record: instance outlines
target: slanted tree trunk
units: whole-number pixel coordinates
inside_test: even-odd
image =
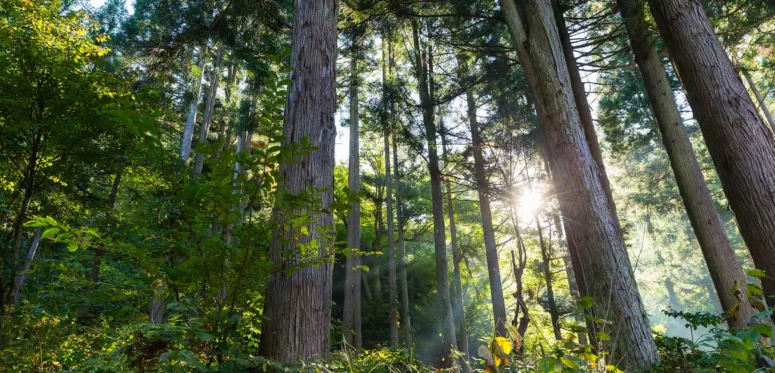
[[[337,55],[337,30],[338,2],[334,0],[294,0],[291,65],[293,72],[286,109],[283,147],[289,147],[305,138],[317,149],[306,155],[282,164],[280,170],[282,181],[278,187],[279,202],[275,208],[273,220],[279,224],[272,234],[269,259],[282,270],[272,274],[268,280],[259,355],[284,363],[294,363],[300,360],[327,359],[329,352],[334,238],[329,234],[333,221],[332,215],[326,212],[333,202],[333,181],[335,134],[336,89],[335,70]],[[313,200],[320,201],[320,205],[310,206],[304,211],[286,208],[293,197],[304,193],[320,193]],[[300,230],[292,228],[290,219],[303,214],[310,217],[306,226],[308,234],[301,234]],[[298,245],[310,243],[314,240],[319,246],[315,253],[302,256]],[[309,260],[316,261],[315,265],[304,264]]]
[[[571,232],[586,282],[588,293],[594,301],[598,316],[611,322],[611,339],[608,345],[611,361],[621,362],[621,367],[635,371],[647,370],[657,362],[656,346],[649,328],[647,315],[640,298],[613,203],[605,191],[599,167],[590,152],[571,88],[571,82],[552,10],[550,0],[526,0],[525,15],[530,21],[524,26],[513,0],[500,0],[501,5],[522,65],[534,94],[543,129],[545,145],[549,152],[550,167],[556,182],[555,186],[564,220],[572,224]]]
[[[19,300],[20,300],[22,291],[27,278],[27,272],[30,268],[38,249],[41,238],[42,232],[42,228],[36,228],[34,235],[26,256],[26,260],[19,275],[18,283],[15,295],[14,304],[18,304]]]
[[[490,293],[493,310],[493,318],[496,334],[500,336],[507,336],[506,324],[507,320],[499,263],[489,195],[489,184],[486,173],[483,153],[484,141],[479,131],[479,126],[476,115],[476,103],[473,93],[470,88],[466,90],[467,113],[472,140],[474,163],[474,177],[476,182],[479,199],[479,206],[481,215],[488,277],[490,288]]]
[[[433,74],[432,52],[429,46],[427,55],[424,46],[420,42],[419,28],[417,20],[412,20],[411,24],[415,58],[414,65],[422,109],[428,153],[428,166],[431,182],[431,193],[434,229],[434,241],[436,268],[436,284],[439,301],[439,313],[441,329],[441,340],[442,354],[441,365],[446,368],[454,366],[455,363],[451,353],[457,349],[455,337],[455,331],[449,296],[448,279],[448,273],[445,237],[445,227],[443,205],[443,196],[441,188],[441,174],[439,165],[434,108],[434,100],[430,93],[429,77]]]
[[[213,65],[213,69],[211,73],[209,91],[206,98],[204,115],[199,135],[198,144],[203,144],[207,143],[207,139],[212,121],[214,108],[221,74],[221,67],[223,59],[223,52],[224,48],[221,46],[218,50],[217,56],[214,61]],[[201,175],[205,155],[202,153],[197,153],[196,155],[193,173],[195,177]]]
[[[766,121],[769,126],[771,132],[775,131],[775,120],[773,116],[766,103],[765,99],[762,95],[752,78],[749,71],[745,69],[742,69],[743,76],[745,77],[751,90],[755,97],[758,103]]]
[[[200,48],[200,52],[198,68],[198,76],[195,77],[194,84],[191,91],[192,96],[189,104],[187,118],[185,123],[181,146],[180,158],[185,162],[187,161],[190,154],[198,109],[201,92],[200,94],[206,59],[206,46],[202,45]]]
[[[674,59],[694,115],[699,125],[730,205],[735,214],[740,230],[757,268],[764,270],[770,275],[775,274],[775,190],[775,141],[759,115],[758,111],[725,51],[715,34],[701,3],[693,0],[649,0],[651,11]],[[775,304],[771,296],[775,296],[775,280],[771,277],[761,279],[765,295],[769,298],[768,302]]]
[[[739,303],[737,316],[728,320],[730,327],[744,327],[746,318],[756,312],[744,296],[740,301],[735,295],[735,284],[742,286],[747,283],[746,276],[729,240],[722,220],[716,209],[685,128],[663,65],[654,46],[654,36],[649,29],[645,16],[645,10],[638,0],[618,0],[619,7],[629,38],[631,47],[642,76],[651,107],[657,122],[676,180],[685,207],[710,273],[720,297],[724,310],[729,312]]]
[[[362,347],[361,314],[361,257],[359,253],[361,249],[361,235],[360,202],[355,199],[350,199],[350,209],[348,217],[347,236],[347,248],[355,251],[347,255],[346,262],[344,308],[343,322],[345,330],[344,335],[346,342],[352,345],[359,351]],[[360,179],[359,116],[358,65],[357,57],[353,53],[350,87],[350,127],[348,188],[354,195],[360,192]]]
[[[605,168],[602,152],[595,129],[591,109],[587,100],[587,96],[574,53],[574,49],[559,0],[552,0],[553,11],[560,41],[568,70],[573,95],[578,112],[585,138],[589,147],[591,155],[598,167],[602,186],[606,194],[611,202],[610,206],[615,209],[615,205],[610,185]]]
[[[459,331],[458,340],[458,346],[465,355],[466,364],[469,360],[470,351],[468,345],[468,338],[465,320],[465,313],[460,266],[460,262],[461,258],[458,246],[454,204],[452,192],[452,185],[450,179],[446,177],[445,181],[447,202],[447,211],[449,222],[449,228],[451,240],[451,246],[453,258],[453,283],[455,294],[455,300],[453,304],[453,315]],[[446,130],[442,124],[441,134],[442,144],[442,152],[443,160],[445,165],[449,164],[447,148]],[[468,364],[463,365],[463,370],[468,371]]]

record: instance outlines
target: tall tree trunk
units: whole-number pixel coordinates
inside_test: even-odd
[[[38,249],[41,238],[42,232],[42,228],[36,228],[34,235],[26,256],[26,260],[19,275],[18,285],[14,297],[14,304],[18,304],[19,300],[20,300],[22,291],[27,278],[27,272],[30,268]]]
[[[386,188],[387,224],[388,266],[389,290],[389,337],[390,347],[394,348],[398,347],[398,341],[399,337],[398,328],[398,314],[397,307],[398,299],[394,238],[394,219],[393,212],[392,181],[390,152],[390,126],[388,118],[387,95],[387,68],[388,62],[383,42],[382,53],[382,88],[383,112],[381,116],[381,124],[383,129],[384,139],[385,168]],[[387,38],[389,44],[390,37]]]
[[[390,111],[393,127],[393,135],[392,150],[393,164],[395,168],[395,188],[396,210],[399,252],[399,272],[401,303],[402,305],[400,317],[402,333],[404,338],[404,347],[411,349],[412,345],[411,328],[411,318],[409,312],[410,307],[409,302],[407,273],[406,252],[404,237],[404,225],[402,214],[402,209],[400,187],[400,169],[401,165],[398,158],[397,136],[398,128],[398,123],[395,118],[396,108],[396,101],[392,93],[389,98],[390,102]],[[392,83],[395,82],[395,65],[393,45],[393,37],[392,32],[388,34],[388,46],[389,74],[391,86],[391,90],[395,88]]]
[[[740,230],[757,268],[764,270],[770,275],[775,274],[775,181],[775,141],[759,115],[758,111],[725,51],[716,36],[701,3],[693,0],[649,0],[652,13],[674,59],[694,115],[699,125],[730,205],[735,214]],[[771,277],[761,279],[769,303],[775,304],[771,296],[775,296],[775,280]]]
[[[360,202],[356,199],[350,199],[350,209],[348,217],[347,236],[347,248],[354,251],[348,254],[346,260],[344,310],[343,320],[345,331],[345,341],[352,345],[359,351],[362,347],[361,312],[361,257],[359,253],[361,249],[361,235]],[[360,177],[359,116],[358,65],[357,56],[353,54],[350,80],[350,127],[348,188],[353,195],[357,195],[360,191]]]
[[[559,322],[559,314],[554,295],[551,267],[551,241],[547,247],[543,234],[543,228],[541,225],[540,216],[536,215],[535,222],[539,238],[542,259],[544,279],[546,286],[547,298],[552,327],[556,341],[561,341],[562,337]]]
[[[649,328],[647,315],[640,298],[624,240],[612,200],[606,194],[599,168],[592,155],[583,132],[575,101],[570,87],[571,83],[552,11],[550,0],[527,0],[525,14],[530,20],[525,29],[513,0],[500,0],[522,64],[536,100],[551,169],[556,182],[555,186],[564,219],[571,224],[571,232],[586,282],[588,293],[593,299],[599,316],[612,322],[611,339],[608,345],[612,361],[621,362],[622,367],[635,371],[647,370],[657,362],[656,346]]]
[[[194,84],[191,91],[192,95],[191,100],[189,103],[187,118],[185,123],[181,146],[180,158],[185,162],[187,161],[190,154],[198,109],[201,94],[200,92],[203,78],[207,52],[206,51],[207,46],[203,45],[200,48],[200,52],[198,68],[199,76],[195,77]]]
[[[472,91],[469,87],[466,91],[467,114],[472,140],[474,163],[474,175],[477,187],[482,224],[486,260],[495,331],[497,336],[507,336],[506,324],[507,320],[498,255],[489,196],[489,184],[486,173],[483,153],[484,141],[480,133],[476,113],[476,102]]]
[[[217,95],[218,88],[221,75],[221,67],[223,59],[223,53],[224,49],[222,45],[218,50],[218,52],[213,64],[213,69],[211,73],[209,91],[206,98],[205,109],[202,123],[199,135],[198,144],[203,144],[207,143],[207,139],[212,121],[213,117],[213,112]],[[196,155],[193,173],[195,177],[201,175],[205,155],[202,153],[197,153]]]
[[[448,281],[448,268],[445,238],[445,227],[443,205],[443,196],[441,188],[441,175],[439,165],[434,108],[434,100],[430,93],[429,77],[432,76],[432,54],[425,54],[424,47],[420,42],[419,28],[416,20],[411,20],[415,60],[415,72],[419,85],[419,92],[423,115],[428,153],[428,166],[431,182],[431,192],[434,228],[434,241],[436,268],[436,284],[439,301],[439,312],[441,329],[442,367],[452,367],[455,363],[451,353],[457,349],[455,337],[455,331],[449,296]]]
[[[272,274],[268,280],[260,347],[260,355],[283,363],[293,363],[299,360],[327,359],[329,351],[334,238],[328,233],[333,223],[333,216],[325,211],[333,204],[333,181],[335,134],[336,89],[335,70],[337,55],[337,30],[338,2],[334,0],[294,0],[291,65],[293,72],[293,78],[285,111],[284,147],[289,147],[305,138],[317,149],[306,155],[282,164],[280,170],[282,181],[278,187],[279,202],[273,214],[278,226],[273,232],[269,259],[283,270]],[[305,193],[321,193],[315,199],[321,202],[319,206],[309,206],[307,211],[291,210],[284,207],[292,197]],[[300,229],[292,229],[290,219],[303,214],[309,214],[310,218],[306,226],[308,234],[301,235]],[[312,243],[313,239],[319,246],[317,253],[300,256],[299,245]],[[305,260],[320,261],[313,266],[304,264]]]
[[[381,261],[382,255],[380,253],[381,249],[383,226],[383,208],[382,204],[383,198],[383,188],[377,187],[378,193],[375,201],[374,222],[374,227],[375,235],[372,244],[371,266],[369,271],[372,275],[373,296],[379,300],[383,300],[382,295],[383,293],[381,283]]]
[[[457,234],[455,218],[455,212],[451,180],[447,177],[445,180],[447,203],[447,213],[449,221],[449,228],[451,240],[451,246],[453,258],[453,283],[455,294],[455,300],[453,304],[453,315],[459,330],[458,345],[461,351],[466,354],[465,359],[466,363],[469,363],[469,359],[470,351],[468,345],[468,338],[465,320],[465,306],[462,288],[462,283],[460,265],[461,258],[457,242]],[[443,161],[445,165],[449,164],[447,148],[446,130],[442,124],[441,132]],[[463,364],[463,370],[468,371],[469,364]]]
[[[762,95],[752,78],[749,71],[745,69],[742,69],[742,72],[747,81],[749,86],[757,101],[769,127],[771,132],[775,131],[775,120],[773,116],[766,103],[765,99]]]
[[[744,327],[746,318],[756,312],[746,299],[738,300],[734,294],[736,284],[742,286],[747,283],[746,276],[729,240],[722,220],[716,209],[685,128],[663,65],[653,45],[653,37],[645,18],[645,10],[638,0],[618,0],[620,11],[629,37],[630,43],[642,76],[651,107],[655,117],[689,218],[705,259],[707,266],[721,299],[724,310],[729,312],[740,302],[737,316],[728,320],[731,327]]]

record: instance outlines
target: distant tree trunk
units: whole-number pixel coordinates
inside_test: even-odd
[[[185,123],[181,146],[180,158],[185,162],[186,162],[190,154],[198,109],[202,82],[206,60],[206,46],[202,45],[200,48],[200,52],[198,68],[199,76],[195,77],[194,84],[191,91],[192,95],[191,100],[189,103],[187,118]]]
[[[445,239],[445,227],[443,205],[443,196],[441,188],[441,174],[439,166],[438,149],[436,138],[436,127],[434,109],[434,99],[430,93],[429,77],[433,74],[432,53],[426,54],[425,49],[420,42],[419,31],[417,20],[411,20],[415,60],[414,64],[421,104],[423,111],[423,119],[428,152],[428,167],[430,176],[434,227],[434,240],[436,267],[436,284],[439,301],[439,313],[441,329],[442,367],[452,367],[455,363],[452,357],[452,351],[457,350],[454,323],[450,302],[448,284],[448,268]]]
[[[507,336],[506,325],[507,320],[500,269],[489,195],[489,184],[486,173],[483,153],[484,141],[480,133],[476,113],[476,103],[473,93],[469,87],[466,91],[467,114],[472,140],[474,163],[474,177],[476,182],[481,216],[488,276],[490,288],[490,293],[493,310],[493,318],[496,334],[500,336]]]
[[[382,97],[384,108],[380,119],[383,130],[384,138],[385,169],[386,187],[387,227],[388,263],[389,293],[389,339],[390,347],[394,348],[398,347],[399,338],[398,325],[398,313],[397,309],[398,297],[394,237],[394,226],[391,167],[390,150],[390,126],[388,118],[387,95],[387,68],[388,62],[383,42],[382,55]],[[386,37],[389,44],[390,37]]]
[[[284,363],[294,363],[300,360],[327,359],[329,352],[334,238],[326,233],[333,223],[333,216],[326,211],[333,202],[336,93],[335,69],[337,57],[337,30],[338,2],[334,0],[294,0],[291,65],[293,73],[286,109],[283,147],[289,147],[305,138],[317,149],[309,154],[281,165],[280,170],[282,181],[278,187],[280,203],[275,207],[274,218],[279,227],[273,231],[270,249],[270,260],[283,270],[272,274],[268,280],[260,347],[260,355]],[[304,193],[321,193],[315,199],[321,202],[319,206],[308,206],[307,211],[289,210],[284,207],[295,196]],[[291,227],[290,219],[302,214],[308,214],[307,235]],[[299,244],[308,244],[314,240],[319,246],[317,253],[300,255]],[[317,262],[313,267],[305,263],[305,259]]]
[[[223,59],[223,53],[224,49],[221,45],[218,50],[217,56],[214,61],[213,66],[213,70],[211,73],[209,91],[206,98],[204,115],[199,135],[198,144],[203,144],[207,143],[207,139],[212,121],[214,108],[221,74],[221,67]],[[202,153],[197,153],[196,155],[193,173],[195,177],[201,175],[205,155]]]
[[[766,103],[765,99],[762,95],[752,78],[749,71],[745,69],[742,69],[742,72],[747,81],[749,86],[757,101],[769,127],[771,132],[775,132],[775,120],[773,116]]]
[[[721,299],[725,311],[729,312],[739,303],[737,316],[728,320],[731,327],[744,327],[746,319],[756,311],[745,298],[739,300],[735,295],[735,284],[742,286],[747,283],[746,276],[729,240],[722,220],[716,209],[690,141],[683,124],[667,75],[653,44],[653,37],[645,18],[645,10],[638,0],[618,0],[619,8],[627,30],[633,52],[643,78],[652,109],[656,118],[686,210],[703,253],[707,266]]]
[[[469,358],[470,352],[468,344],[468,338],[465,320],[465,306],[462,289],[462,283],[460,267],[461,258],[457,242],[457,232],[456,227],[454,202],[452,193],[452,185],[450,179],[446,177],[445,181],[447,202],[447,213],[449,221],[449,228],[451,240],[451,246],[453,257],[453,283],[455,294],[455,300],[453,304],[453,314],[459,330],[458,343],[460,349],[465,355],[466,364],[469,363]],[[442,153],[444,164],[449,164],[447,148],[446,130],[442,124],[441,134],[442,144]],[[468,364],[462,365],[464,371],[468,371]]]
[[[383,188],[377,186],[378,193],[375,201],[374,222],[374,229],[375,233],[372,245],[371,266],[369,271],[372,275],[373,296],[377,299],[382,300],[381,273],[381,261],[382,255],[380,254],[381,250],[381,245],[383,226],[383,208],[382,204],[383,198]]]
[[[41,238],[42,232],[42,228],[36,228],[34,235],[26,256],[26,260],[19,275],[18,283],[15,295],[14,303],[17,305],[20,299],[23,288],[27,278],[27,272],[30,268],[38,249]]]
[[[392,92],[389,98],[390,102],[390,113],[394,125],[392,149],[393,162],[395,169],[395,189],[397,228],[398,232],[399,258],[399,269],[400,291],[402,307],[400,316],[401,324],[404,340],[404,346],[409,349],[412,348],[411,325],[411,318],[409,312],[410,307],[409,303],[407,274],[406,251],[404,237],[404,224],[402,215],[402,211],[400,181],[400,165],[398,157],[397,136],[397,124],[395,119],[396,105]],[[394,82],[395,66],[392,33],[388,33],[388,40],[389,73],[391,82]]]
[[[124,170],[124,166],[122,165],[115,175],[107,203],[107,213],[108,217],[112,216],[114,211],[116,210],[116,205],[117,197],[122,177]],[[92,267],[90,278],[93,282],[97,282],[99,278],[99,274],[103,256],[105,255],[105,250],[101,243],[97,248],[95,254],[95,260]]]
[[[650,369],[657,360],[656,347],[648,323],[648,318],[640,298],[613,203],[606,192],[599,167],[590,152],[571,89],[571,82],[552,10],[550,0],[527,0],[525,14],[529,21],[526,29],[512,0],[500,0],[501,4],[523,67],[535,96],[549,158],[552,174],[557,182],[555,186],[563,216],[572,226],[571,232],[586,282],[588,293],[593,299],[598,311],[598,316],[611,322],[611,339],[608,345],[612,361],[620,362],[623,368],[638,371]]]
[[[540,218],[537,214],[535,221],[538,234],[541,251],[544,278],[546,286],[547,298],[554,336],[557,341],[561,341],[562,337],[559,324],[559,314],[554,295],[551,267],[551,241],[547,247],[543,234],[543,229],[540,222]]]
[[[358,253],[361,249],[361,235],[360,202],[356,200],[349,200],[350,207],[347,230],[348,249],[356,251],[347,256],[346,261],[344,309],[343,319],[345,331],[345,340],[359,351],[362,347],[361,314],[361,257]],[[352,58],[350,94],[350,123],[349,166],[348,187],[351,193],[356,194],[360,192],[359,114],[358,69],[357,59],[354,53]]]
[[[404,339],[404,346],[410,349],[412,345],[411,330],[411,318],[409,312],[410,307],[409,302],[407,273],[406,252],[404,238],[403,222],[400,189],[400,164],[398,163],[397,148],[397,139],[394,132],[393,137],[393,158],[395,167],[396,203],[399,253],[399,277],[401,284],[400,291],[402,307],[401,312],[401,327]]]
[[[735,214],[740,230],[757,268],[764,270],[771,276],[775,273],[775,168],[775,141],[758,113],[757,109],[724,49],[718,40],[700,2],[689,0],[649,0],[651,11],[674,59],[694,115],[700,127],[730,205]],[[771,296],[775,296],[775,279],[761,278],[765,295],[769,298],[768,303],[775,304]]]

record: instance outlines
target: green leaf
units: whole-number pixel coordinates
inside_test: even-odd
[[[597,333],[598,338],[603,341],[609,341],[611,338],[609,334],[605,332],[601,331]]]
[[[746,273],[749,277],[750,276],[758,278],[764,278],[768,277],[764,271],[760,269],[750,269],[752,270],[747,270]]]
[[[67,250],[71,252],[74,252],[78,250],[78,245],[75,243],[71,243],[67,246]]]
[[[42,233],[41,238],[41,239],[45,239],[54,235],[59,232],[59,228],[54,228],[56,227],[47,229]]]
[[[579,299],[579,304],[582,308],[587,309],[588,309],[592,308],[593,304],[593,301],[591,297],[590,296],[586,296]]]

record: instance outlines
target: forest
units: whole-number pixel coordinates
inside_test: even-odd
[[[0,0],[0,372],[305,372],[328,373],[775,372],[775,118],[775,0]]]

